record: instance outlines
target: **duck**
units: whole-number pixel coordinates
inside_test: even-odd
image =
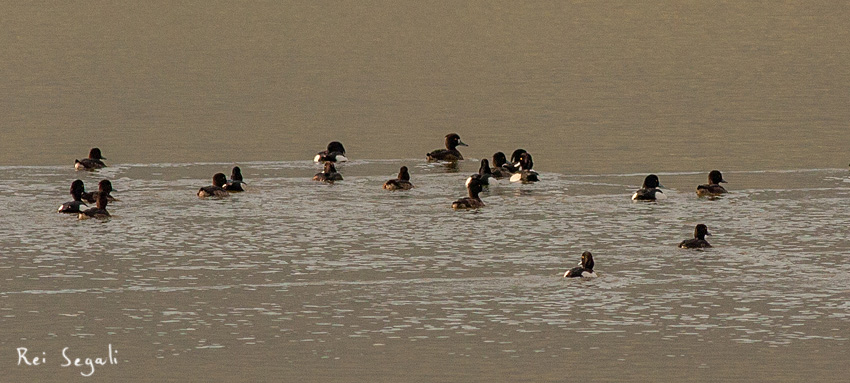
[[[328,183],[332,183],[335,181],[340,181],[344,179],[341,174],[337,172],[335,167],[332,162],[325,162],[324,167],[322,172],[316,174],[312,179],[316,181],[323,181]]]
[[[482,159],[480,167],[478,173],[474,174],[467,178],[466,183],[468,185],[474,177],[476,179],[481,183],[482,186],[489,186],[489,180],[493,175],[489,165],[489,161],[486,159]]]
[[[446,140],[445,143],[447,149],[438,149],[426,154],[426,157],[429,162],[438,161],[442,161],[455,162],[464,159],[461,153],[457,150],[457,146],[469,146],[462,142],[459,135],[455,133],[451,133],[445,136]]]
[[[530,153],[524,152],[519,155],[518,162],[519,168],[517,172],[512,175],[510,179],[511,182],[520,182],[524,184],[529,183],[538,182],[539,180],[538,173],[532,169],[533,165],[533,160]]]
[[[650,173],[645,179],[641,188],[634,193],[631,200],[640,201],[655,201],[658,199],[664,199],[663,191],[659,189],[660,183],[658,176]],[[661,193],[663,194],[656,194]]]
[[[591,252],[587,251],[582,252],[581,262],[579,263],[579,267],[575,267],[566,271],[563,276],[565,278],[569,277],[573,277],[594,278],[599,276],[593,271],[594,265],[594,261]]]
[[[105,160],[106,158],[102,156],[100,148],[95,147],[90,150],[89,157],[81,160],[75,159],[75,170],[94,170],[106,167],[105,163],[101,160]]]
[[[520,157],[523,153],[527,153],[527,151],[523,149],[519,148],[521,149],[517,149],[513,152],[512,153],[511,158],[511,162],[517,169],[519,166]]]
[[[78,179],[72,182],[70,189],[70,193],[73,199],[72,201],[64,203],[58,208],[58,212],[62,213],[71,214],[77,214],[81,212],[81,206],[89,206],[82,201],[82,196],[84,192],[84,185],[83,181]]]
[[[695,226],[694,233],[694,238],[682,241],[678,246],[680,248],[685,248],[689,249],[698,248],[711,248],[712,246],[705,240],[705,236],[711,235],[708,231],[707,226],[703,224],[699,224]]]
[[[345,149],[342,143],[338,141],[333,141],[328,144],[326,151],[318,152],[314,158],[314,162],[344,162],[348,160],[345,156]]]
[[[721,172],[717,170],[712,170],[708,176],[708,184],[699,185],[696,190],[697,195],[700,197],[709,197],[718,196],[722,194],[727,193],[727,190],[722,186],[718,184],[723,183],[728,183],[724,180]]]
[[[486,206],[480,198],[479,194],[482,190],[482,185],[477,178],[473,178],[467,182],[468,197],[463,198],[453,202],[452,208],[456,210],[467,209],[476,209]]]
[[[245,191],[244,185],[247,185],[243,180],[243,178],[240,167],[236,166],[232,169],[231,179],[225,184],[224,189],[229,192],[241,192]]]
[[[82,199],[87,202],[91,203],[95,203],[98,195],[98,193],[102,192],[106,193],[108,201],[112,202],[116,200],[110,193],[114,190],[112,186],[111,181],[104,179],[99,182],[97,192],[82,192]]]
[[[390,190],[408,190],[414,188],[414,185],[410,181],[410,177],[407,166],[402,166],[399,171],[397,178],[386,181],[383,185],[383,189]]]
[[[499,179],[509,177],[518,170],[513,164],[508,163],[506,156],[503,152],[496,152],[493,156],[493,167],[491,171],[493,178]]]
[[[203,187],[198,190],[197,195],[200,198],[214,197],[219,198],[225,197],[229,196],[229,192],[223,187],[227,184],[227,179],[224,173],[216,173],[213,177],[213,185]]]
[[[106,209],[108,201],[108,194],[104,192],[98,192],[96,198],[97,204],[95,208],[90,208],[84,211],[81,211],[78,215],[78,219],[83,220],[91,218],[102,219],[106,219],[110,217],[110,213]]]

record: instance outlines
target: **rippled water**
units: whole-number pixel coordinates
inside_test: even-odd
[[[633,203],[629,198],[645,174],[572,175],[542,172],[539,184],[496,183],[481,195],[487,206],[477,211],[452,211],[450,203],[465,194],[463,179],[478,169],[476,160],[463,161],[457,170],[411,158],[406,160],[355,160],[339,167],[346,180],[330,185],[309,180],[320,167],[307,161],[240,163],[250,190],[223,200],[200,200],[193,194],[213,172],[228,172],[232,164],[121,164],[96,172],[74,172],[71,167],[0,167],[1,179],[16,180],[16,187],[0,192],[2,208],[9,215],[0,225],[1,326],[3,348],[45,349],[58,364],[62,347],[103,355],[107,343],[119,350],[120,365],[101,367],[95,375],[125,381],[184,380],[188,373],[234,379],[288,376],[311,380],[472,380],[560,381],[574,375],[626,381],[625,370],[647,378],[690,380],[738,380],[730,374],[746,374],[771,380],[798,381],[808,375],[828,380],[847,368],[850,274],[846,229],[850,176],[845,169],[724,172],[730,194],[717,200],[698,199],[692,190],[705,179],[705,172],[659,173],[667,199],[656,203]],[[100,178],[112,179],[119,201],[108,206],[113,218],[105,222],[80,220],[54,212],[68,198],[67,187],[78,176],[92,189]],[[576,264],[585,249],[593,252],[600,277],[592,280],[562,279],[563,271]],[[675,244],[690,237],[696,223],[708,224],[714,248],[703,251],[678,249]],[[407,164],[416,188],[408,192],[387,192],[379,186]],[[50,368],[10,369],[14,379],[77,375],[78,370]],[[796,368],[801,362],[818,370]]]

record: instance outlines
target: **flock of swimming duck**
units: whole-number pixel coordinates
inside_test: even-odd
[[[498,152],[493,155],[493,168],[487,159],[482,159],[479,172],[469,177],[466,181],[468,196],[452,202],[452,209],[476,209],[485,206],[479,195],[492,177],[496,179],[509,178],[511,182],[531,183],[539,181],[539,174],[533,170],[533,162],[531,154],[520,148],[512,153],[510,163],[503,152]],[[106,219],[111,215],[106,209],[108,203],[116,200],[110,194],[113,190],[111,182],[107,180],[100,181],[97,192],[86,192],[83,181],[78,179],[71,183],[70,193],[74,200],[60,206],[58,212],[77,215],[79,219],[95,218]],[[229,180],[224,173],[216,173],[213,177],[213,184],[199,189],[197,193],[199,198],[223,198],[235,193],[244,191],[247,184],[243,181],[241,170],[238,166],[233,168]],[[323,163],[323,170],[314,176],[312,180],[331,183],[343,180],[342,175],[336,170],[334,163],[347,161],[344,147],[340,142],[334,141],[328,144],[327,149],[317,154],[313,160],[318,163]],[[426,159],[430,162],[441,162],[456,163],[464,158],[456,147],[469,145],[462,142],[458,134],[452,133],[445,136],[445,149],[438,149],[426,154]],[[655,201],[664,197],[658,176],[650,174],[645,179],[641,188],[633,194],[632,199],[636,201]],[[720,171],[714,170],[708,174],[708,184],[698,185],[695,191],[699,197],[715,197],[728,192],[720,183],[726,183]],[[593,271],[594,263],[592,254],[586,250],[582,255],[579,266],[566,271],[563,277],[577,277],[592,278],[598,275]],[[75,170],[96,170],[106,167],[100,148],[93,148],[86,159],[75,161]],[[684,248],[708,248],[712,246],[704,239],[710,234],[705,224],[697,224],[694,230],[694,238],[682,241],[677,247]],[[413,188],[407,166],[402,166],[397,177],[384,183],[383,188],[389,190],[408,190]],[[83,210],[82,206],[88,206],[85,202],[96,203],[96,207]]]

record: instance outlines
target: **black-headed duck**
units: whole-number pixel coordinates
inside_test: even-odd
[[[502,152],[496,152],[493,156],[493,167],[491,171],[493,178],[499,179],[509,177],[518,170],[514,165],[507,162],[506,155]]]
[[[225,184],[224,189],[229,192],[241,192],[245,191],[245,187],[246,183],[244,182],[240,167],[236,166],[232,170],[231,179]]]
[[[480,182],[482,186],[489,186],[489,180],[493,175],[489,165],[489,161],[486,159],[482,159],[480,167],[478,173],[474,174],[467,178],[466,182],[467,184],[474,178]]]
[[[199,198],[203,198],[212,197],[220,198],[229,196],[229,192],[227,192],[224,188],[227,182],[226,174],[222,173],[216,173],[213,177],[212,181],[214,181],[212,185],[203,187],[198,190],[197,194]]]
[[[73,199],[72,201],[64,203],[58,208],[58,212],[63,213],[72,214],[76,214],[81,212],[81,206],[88,206],[82,200],[82,196],[84,192],[84,185],[83,181],[78,179],[72,182],[70,189],[70,193]]]
[[[524,152],[519,155],[518,167],[519,167],[518,171],[511,176],[510,181],[512,182],[531,183],[539,181],[538,173],[533,170],[533,160],[530,153]]]
[[[658,199],[664,199],[663,191],[659,190],[660,185],[660,181],[657,175],[649,174],[645,179],[641,188],[634,193],[631,200],[642,201],[655,201]]]
[[[520,157],[523,153],[527,153],[527,151],[523,149],[517,149],[512,153],[511,157],[511,161],[510,161],[514,166],[518,168],[519,167]]]
[[[573,277],[594,278],[598,276],[593,269],[595,264],[592,255],[590,251],[586,251],[582,253],[581,261],[578,267],[575,267],[566,271],[563,276],[565,278],[569,277]]]
[[[94,170],[106,167],[105,163],[101,160],[107,159],[102,156],[100,148],[92,148],[89,153],[89,157],[81,160],[75,159],[75,170]]]
[[[328,144],[327,149],[318,153],[314,158],[314,162],[344,162],[348,160],[345,156],[345,149],[342,143],[337,141],[333,141]]]

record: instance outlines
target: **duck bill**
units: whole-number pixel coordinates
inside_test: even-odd
[[[459,140],[457,144],[459,146],[468,146],[468,145]]]

